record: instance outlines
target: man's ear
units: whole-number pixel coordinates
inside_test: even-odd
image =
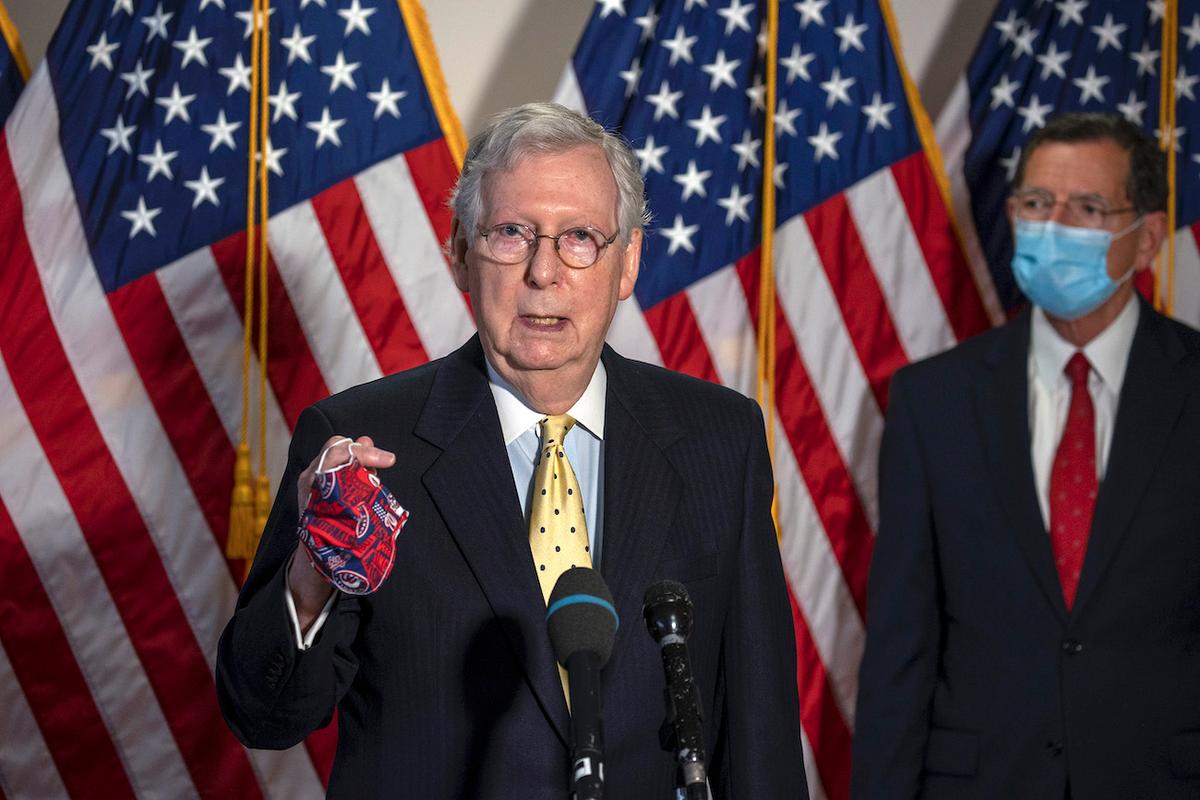
[[[621,273],[618,296],[619,300],[626,300],[633,292],[639,272],[643,233],[642,229],[636,229],[631,232],[630,241],[621,256]]]
[[[458,218],[454,217],[451,221],[451,230],[449,242],[449,253],[452,276],[456,287],[463,292],[469,292],[468,275],[469,270],[466,259],[468,244],[464,231]]]
[[[1167,216],[1165,212],[1153,212],[1145,215],[1142,224],[1137,232],[1138,238],[1138,245],[1135,264],[1135,268],[1139,270],[1150,268],[1161,249],[1167,233]]]

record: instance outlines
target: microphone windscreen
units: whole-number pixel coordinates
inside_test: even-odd
[[[662,580],[648,587],[644,595],[643,606],[648,607],[670,602],[677,602],[690,603],[690,597],[686,588],[683,584],[672,580]]]
[[[574,567],[561,574],[549,597],[546,617],[549,635],[556,659],[565,666],[568,658],[578,652],[593,652],[599,657],[599,666],[604,667],[610,655],[619,620],[610,591],[600,574],[592,568]]]

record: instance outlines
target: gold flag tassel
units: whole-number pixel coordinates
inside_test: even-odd
[[[777,82],[778,0],[769,0],[766,4],[767,20],[766,87],[766,103],[763,160],[761,234],[757,340],[758,350],[758,400],[763,410],[768,448],[773,463],[774,457],[775,393],[776,348],[775,337],[776,283],[774,278],[775,186],[774,182],[775,162],[774,112],[776,105]],[[777,487],[772,500],[772,512],[778,537],[780,532]]]
[[[1175,280],[1175,232],[1177,220],[1176,107],[1175,81],[1178,58],[1178,0],[1166,0],[1162,23],[1162,45],[1159,114],[1159,143],[1167,158],[1168,193],[1166,247],[1165,260],[1162,252],[1155,258],[1154,303],[1156,309],[1169,315],[1173,315]]]
[[[262,527],[258,520],[256,490],[252,474],[249,440],[251,362],[253,343],[252,328],[255,296],[256,206],[258,168],[260,135],[265,140],[266,114],[260,110],[266,105],[267,85],[264,80],[266,17],[264,0],[253,0],[253,34],[251,42],[251,89],[250,94],[245,268],[244,285],[242,383],[242,421],[235,463],[229,531],[226,547],[227,557],[245,559],[247,572],[256,550]],[[260,379],[265,368],[265,353],[260,352]],[[260,425],[260,445],[263,440],[261,433],[265,426]],[[265,151],[261,163],[266,166]],[[260,349],[264,335],[260,332]]]

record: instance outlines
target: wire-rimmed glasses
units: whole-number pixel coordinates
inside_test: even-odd
[[[1061,201],[1057,200],[1054,195],[1045,189],[1035,188],[1013,190],[1012,196],[1016,216],[1023,220],[1040,222],[1050,219],[1056,206],[1062,205],[1066,212],[1065,217],[1068,223],[1077,227],[1096,229],[1103,228],[1109,216],[1136,210],[1131,206],[1113,209],[1105,198],[1095,194],[1074,194]]]
[[[572,227],[554,235],[536,233],[530,226],[513,222],[504,222],[485,229],[481,228],[478,233],[485,241],[492,258],[500,263],[513,264],[520,263],[528,259],[536,249],[537,242],[543,238],[553,240],[558,257],[569,267],[579,269],[590,267],[597,262],[605,250],[617,238],[618,232],[607,237],[597,229],[587,226]]]

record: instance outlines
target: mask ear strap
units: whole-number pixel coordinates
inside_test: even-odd
[[[1143,225],[1145,221],[1145,215],[1139,215],[1131,224],[1112,235],[1112,240],[1115,241],[1123,237],[1129,233]]]
[[[353,458],[353,447],[356,443],[347,436],[332,443],[323,450],[318,461],[316,472],[318,474],[323,474],[322,466],[326,456],[331,449],[345,443],[350,442],[350,454]],[[333,468],[329,472],[337,471],[347,465],[343,464]]]
[[[1140,214],[1130,225],[1112,235],[1113,242],[1135,230],[1144,224],[1146,217]],[[1118,286],[1129,280],[1137,272],[1136,261],[1126,271],[1122,277],[1114,281]]]
[[[1128,270],[1119,278],[1112,282],[1118,286],[1119,286],[1129,281],[1137,271],[1136,263],[1130,266]]]

